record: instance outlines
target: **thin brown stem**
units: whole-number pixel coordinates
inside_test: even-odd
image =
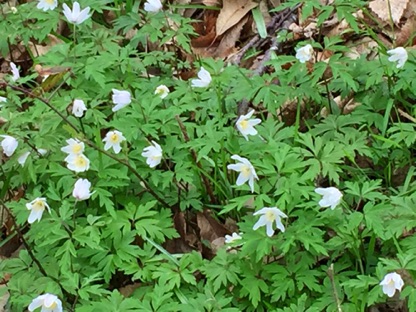
[[[211,186],[208,179],[207,178],[203,173],[200,174],[203,184],[204,184],[208,194],[210,198],[210,202],[212,203],[216,203],[216,198],[213,193]],[[190,140],[185,127],[180,118],[177,114],[175,118],[177,121],[183,135],[185,142],[189,142]],[[197,155],[194,149],[191,148],[190,151],[196,165],[202,172],[203,170],[202,165],[197,160]]]

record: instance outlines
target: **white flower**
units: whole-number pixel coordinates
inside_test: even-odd
[[[199,79],[193,79],[191,82],[191,86],[194,87],[208,87],[211,82],[211,76],[209,72],[202,67],[201,67],[197,75]]]
[[[42,156],[46,155],[48,151],[47,150],[42,148],[38,148],[37,151],[41,156]]]
[[[261,215],[259,219],[255,225],[253,226],[253,230],[257,230],[258,228],[262,226],[266,226],[266,230],[267,236],[271,237],[274,233],[273,227],[272,226],[274,221],[276,223],[276,227],[283,232],[285,231],[285,228],[281,221],[281,218],[287,218],[287,215],[282,212],[281,210],[276,207],[264,207],[258,211],[253,214],[254,215]]]
[[[48,204],[47,203],[45,198],[36,198],[31,202],[26,204],[27,209],[31,211],[28,219],[28,223],[32,224],[34,221],[38,220],[38,223],[41,219],[45,208],[47,208],[50,214],[50,208]]]
[[[0,102],[7,102],[7,98],[5,97],[0,96]]]
[[[151,141],[152,145],[149,146],[144,148],[142,154],[141,153],[142,156],[147,158],[146,161],[150,168],[154,168],[155,167],[161,162],[162,156],[162,149],[160,145],[154,141]]]
[[[90,161],[89,160],[84,154],[80,154],[76,155],[70,154],[69,156],[64,159],[67,163],[67,168],[77,173],[82,172],[89,170]]]
[[[114,151],[117,155],[121,150],[121,148],[120,143],[125,140],[126,140],[122,133],[116,130],[112,131],[109,131],[106,135],[106,136],[103,140],[105,143],[104,149],[106,150],[110,150],[108,149],[113,148]]]
[[[388,59],[388,61],[393,62],[397,62],[396,68],[402,68],[407,60],[408,58],[407,50],[402,47],[397,47],[397,48],[389,50],[387,52],[390,56]]]
[[[327,188],[317,188],[316,187],[315,192],[323,196],[323,197],[319,202],[320,207],[329,207],[333,210],[341,201],[343,195],[342,194],[337,188],[333,187],[329,187]]]
[[[11,12],[14,14],[16,14],[18,10],[17,9],[17,8],[13,6],[11,7],[10,8]]]
[[[53,10],[57,7],[58,3],[58,1],[56,0],[39,0],[39,3],[37,4],[37,8],[42,10],[45,11],[49,10]]]
[[[81,11],[80,6],[78,2],[74,2],[73,5],[72,12],[71,9],[65,4],[63,4],[63,12],[65,16],[70,23],[78,25],[82,23],[90,17],[88,14],[90,10],[90,7],[87,7]]]
[[[237,155],[234,155],[230,158],[239,161],[239,163],[235,164],[231,164],[227,166],[228,169],[240,172],[235,185],[239,186],[247,182],[247,180],[250,187],[252,193],[253,191],[254,193],[254,179],[258,179],[258,177],[253,166],[252,165],[246,158],[241,157]]]
[[[156,95],[160,95],[158,96],[162,99],[166,98],[170,91],[169,90],[165,85],[161,85],[157,87],[154,93]]]
[[[19,79],[20,77],[20,75],[19,70],[15,64],[16,63],[11,62],[10,64],[11,70],[13,77],[12,75],[12,80],[15,81]]]
[[[78,155],[83,153],[85,148],[84,143],[76,139],[68,139],[70,140],[66,140],[66,141],[68,145],[62,148],[61,147],[61,151],[68,154],[69,155]]]
[[[160,0],[147,0],[145,4],[144,5],[144,10],[147,12],[157,13],[159,11],[163,8],[163,5],[162,5]]]
[[[129,91],[123,90],[112,89],[113,94],[112,97],[113,102],[115,105],[112,109],[113,112],[115,112],[123,108],[129,104],[131,103],[131,95]]]
[[[247,141],[248,139],[248,135],[257,135],[257,130],[253,127],[261,123],[261,119],[250,119],[254,113],[254,110],[251,110],[248,114],[240,116],[236,123],[237,128],[240,132],[245,138]]]
[[[81,178],[76,181],[72,194],[74,198],[75,197],[77,201],[88,200],[93,193],[90,193],[90,191],[91,183],[86,179],[81,179]]]
[[[15,151],[18,145],[18,142],[14,137],[6,135],[0,135],[0,137],[2,137],[4,138],[1,143],[2,149],[3,147],[3,152],[7,157],[11,157]]]
[[[52,294],[46,293],[46,294],[38,296],[37,298],[33,299],[31,303],[27,309],[31,312],[40,307],[42,308],[40,312],[61,312],[63,311],[62,307],[62,303],[60,299],[56,296]]]
[[[241,240],[242,238],[241,233],[239,234],[238,235],[235,231],[231,236],[229,235],[225,235],[225,243],[227,244],[231,244],[236,242],[237,240]]]
[[[30,154],[29,150],[28,152],[26,152],[19,156],[17,161],[18,161],[19,164],[23,167],[27,159]]]
[[[397,288],[400,292],[404,284],[403,280],[400,275],[394,272],[393,273],[386,274],[384,278],[380,283],[381,287],[382,285],[382,290],[384,294],[385,294],[389,297],[393,297]]]
[[[307,45],[296,50],[296,58],[302,63],[304,63],[312,58],[313,51],[313,47],[309,44],[307,44]]]
[[[72,114],[77,117],[82,117],[84,113],[87,109],[83,100],[75,99],[73,102],[72,110]]]

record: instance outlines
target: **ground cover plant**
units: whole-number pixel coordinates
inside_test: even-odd
[[[1,140],[0,195],[2,238],[0,245],[0,295],[7,294],[7,311],[339,311],[416,311],[416,262],[414,228],[416,224],[416,184],[414,180],[415,107],[414,2],[410,1],[275,1],[216,2],[136,1],[93,1],[67,2],[42,0],[22,3],[1,3],[0,29],[8,36],[0,41],[0,56],[6,60],[0,83],[0,136]]]

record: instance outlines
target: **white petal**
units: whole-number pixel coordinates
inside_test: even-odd
[[[258,221],[257,221],[253,227],[253,230],[256,230],[261,227],[267,224],[267,220],[265,216],[264,215],[260,217]]]
[[[285,228],[283,224],[284,223],[282,223],[280,218],[277,218],[275,222],[276,222],[276,227],[283,232],[285,232]]]
[[[246,177],[242,174],[240,173],[237,179],[236,184],[237,186],[241,186],[242,185],[249,180],[250,177]]]
[[[115,153],[117,154],[121,151],[121,147],[119,142],[118,144],[115,144],[112,146]]]
[[[266,225],[266,232],[268,237],[269,235],[269,237],[273,236],[274,232],[273,227],[272,229],[272,224],[271,222],[267,222]]]
[[[23,167],[27,159],[30,154],[30,152],[25,152],[25,153],[20,156],[19,156],[18,160],[17,160],[19,164]]]

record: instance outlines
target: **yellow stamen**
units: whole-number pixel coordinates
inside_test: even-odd
[[[275,214],[271,211],[267,211],[265,214],[265,216],[267,220],[267,221],[272,222],[276,220],[276,218]]]
[[[246,120],[242,120],[241,122],[240,120],[240,125],[243,130],[246,130],[248,126],[248,121]]]

